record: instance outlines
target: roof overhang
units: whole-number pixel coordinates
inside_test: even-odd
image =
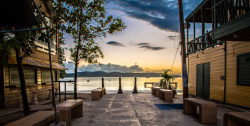
[[[2,5],[0,9],[0,14],[1,18],[0,23],[0,27],[28,27],[33,26],[38,24],[35,16],[33,12],[33,9],[29,0],[1,0],[0,5]]]
[[[212,23],[212,17],[211,0],[203,0],[196,8],[196,10],[195,8],[193,12],[192,12],[186,17],[185,22],[195,22],[200,23],[202,22],[202,10],[203,8],[203,12],[204,20],[203,21],[206,23]],[[219,0],[215,0],[217,1]]]
[[[36,59],[31,57],[27,57],[29,58],[24,58],[22,63],[25,65],[38,66],[36,67],[50,68],[50,66],[49,61]],[[56,62],[52,62],[52,67],[53,69],[62,70],[68,70],[68,69]],[[15,56],[9,56],[8,60],[8,64],[17,64],[17,62]]]

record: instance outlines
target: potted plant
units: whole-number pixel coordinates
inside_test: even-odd
[[[171,83],[169,82],[174,80],[174,77],[167,73],[170,71],[172,71],[168,69],[164,71],[162,75],[163,79],[160,80],[160,87],[165,88],[163,89],[167,89],[167,87],[170,87],[169,83]]]

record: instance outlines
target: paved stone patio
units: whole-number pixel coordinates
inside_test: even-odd
[[[205,124],[200,124],[195,116],[187,115],[183,114],[181,110],[160,110],[153,104],[162,104],[166,103],[161,100],[157,97],[149,93],[144,93],[134,94],[130,93],[118,94],[115,93],[111,94],[106,95],[98,101],[92,101],[89,99],[84,100],[83,107],[83,117],[77,118],[72,119],[72,125],[75,126],[134,126],[199,126]],[[234,111],[236,110],[223,107],[218,104],[217,124],[212,124],[218,126],[222,126],[223,122],[223,116],[225,112]],[[174,99],[174,103],[182,103],[182,96],[178,96]]]
[[[83,117],[77,118],[72,118],[72,126],[199,126],[203,125],[214,126],[223,126],[223,117],[224,113],[232,111],[237,111],[228,107],[224,107],[218,103],[217,116],[217,124],[210,124],[212,125],[198,123],[198,117],[183,114],[182,110],[160,110],[153,104],[164,104],[168,103],[149,93],[145,93],[133,94],[128,92],[123,94],[109,93],[99,100],[97,101],[91,101],[91,95],[88,93],[82,93],[78,94],[78,97],[83,99]],[[6,109],[0,109],[0,126],[23,117],[22,108],[10,108]],[[39,100],[39,105],[30,105],[32,112],[43,110],[51,110],[52,108],[51,101],[47,100]],[[182,103],[182,96],[176,96],[173,103]],[[73,98],[73,94],[66,97],[69,98]],[[241,111],[246,111],[245,109]]]

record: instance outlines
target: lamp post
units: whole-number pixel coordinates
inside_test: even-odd
[[[123,92],[121,86],[121,77],[119,77],[119,85],[118,94],[124,93]]]
[[[138,93],[137,88],[137,78],[135,76],[135,81],[133,93]]]

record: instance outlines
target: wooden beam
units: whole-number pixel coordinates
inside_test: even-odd
[[[180,27],[180,36],[181,40],[180,45],[181,43],[182,60],[182,72],[183,88],[183,98],[188,98],[188,84],[187,77],[188,79],[187,74],[186,59],[186,54],[185,39],[184,26],[183,11],[182,4],[182,0],[178,0],[179,17]]]
[[[187,28],[187,44],[189,41],[189,28]],[[187,22],[187,25],[189,25],[189,22]]]

